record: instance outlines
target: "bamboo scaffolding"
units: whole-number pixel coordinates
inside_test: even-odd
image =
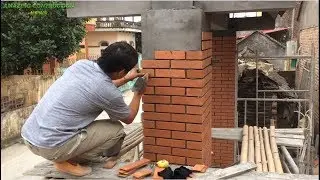
[[[263,128],[259,127],[259,131],[260,145],[261,157],[262,167],[262,171],[264,172],[268,172],[268,168],[267,163],[265,150],[263,137],[262,133],[262,129]]]
[[[243,134],[242,143],[241,152],[240,163],[246,163],[248,159],[248,127],[249,126],[245,125],[243,127]]]
[[[271,151],[269,142],[269,138],[268,131],[266,127],[263,127],[264,139],[265,146],[267,159],[268,163],[268,171],[271,172],[275,172],[275,170],[273,158]]]
[[[248,162],[255,163],[254,158],[254,140],[253,131],[253,127],[251,126],[249,126],[249,143],[248,158]]]
[[[299,169],[297,165],[296,164],[288,151],[285,146],[282,146],[280,147],[283,155],[287,161],[290,166],[293,173],[295,174],[299,174]]]
[[[283,173],[283,171],[279,155],[278,150],[278,149],[275,138],[275,126],[270,126],[270,144],[273,157],[275,166],[275,169],[277,173]]]
[[[255,148],[255,162],[257,166],[257,172],[262,172],[261,156],[260,149],[260,143],[258,130],[257,126],[254,126],[253,128],[254,132]]]

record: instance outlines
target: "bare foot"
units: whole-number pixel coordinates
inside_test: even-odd
[[[60,163],[54,162],[54,166],[58,171],[69,174],[76,176],[84,176],[90,174],[92,171],[93,170],[89,167],[79,165],[79,164],[67,162],[68,161],[63,161],[65,162],[58,162]]]
[[[117,163],[117,161],[115,160],[110,160],[105,163],[104,168],[108,169],[112,169]]]

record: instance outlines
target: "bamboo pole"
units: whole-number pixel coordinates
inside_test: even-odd
[[[249,143],[248,158],[248,162],[255,163],[254,160],[254,142],[253,131],[253,127],[251,126],[249,126],[249,137],[248,135],[249,139]]]
[[[248,127],[249,126],[245,125],[243,127],[243,132],[242,143],[241,152],[240,163],[246,163],[248,159]]]
[[[255,162],[257,166],[257,172],[262,172],[261,156],[260,149],[260,143],[258,130],[257,126],[254,126],[253,128],[254,132],[255,148]]]
[[[299,174],[299,169],[297,165],[296,164],[288,151],[285,146],[281,146],[280,149],[281,147],[282,153],[283,155],[289,164],[294,174]]]
[[[290,170],[285,161],[285,157],[284,159],[283,154],[280,154],[280,157],[283,168],[285,173],[287,173],[292,174]]]
[[[268,168],[269,172],[275,172],[275,170],[273,158],[271,151],[269,142],[269,138],[268,131],[266,127],[263,127],[264,139],[266,153],[268,164]]]
[[[262,133],[262,129],[263,128],[259,127],[259,132],[260,144],[261,158],[262,164],[262,168],[263,172],[268,172],[268,168],[267,163],[265,151],[264,142]]]
[[[283,171],[279,155],[278,150],[278,149],[275,138],[275,126],[270,126],[270,144],[273,157],[275,166],[276,172],[281,173],[283,173]]]

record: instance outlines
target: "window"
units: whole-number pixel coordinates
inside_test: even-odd
[[[110,44],[106,41],[102,41],[101,43],[100,41],[100,46],[108,46]]]
[[[241,12],[239,13],[229,13],[229,18],[240,18],[255,17],[262,17],[262,12]]]

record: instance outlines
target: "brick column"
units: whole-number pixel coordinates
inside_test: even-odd
[[[143,72],[149,72],[151,76],[146,93],[143,97],[143,107],[144,147],[144,157],[156,161],[163,159],[167,160],[171,163],[186,165],[194,165],[197,163],[203,163],[207,165],[211,165],[211,116],[211,101],[212,99],[211,94],[212,68],[211,64],[212,58],[212,32],[204,32],[202,35],[202,50],[196,51],[155,51],[155,60],[142,60]]]
[[[235,34],[231,35],[219,36],[215,36],[215,32],[213,32],[213,45],[212,49],[213,51],[212,76],[213,74],[212,81],[212,128],[231,128],[235,127],[235,86],[236,46],[236,38]],[[223,140],[213,139],[212,142],[212,160],[213,166],[220,167],[225,167],[232,164],[234,160],[234,142],[230,140]]]

